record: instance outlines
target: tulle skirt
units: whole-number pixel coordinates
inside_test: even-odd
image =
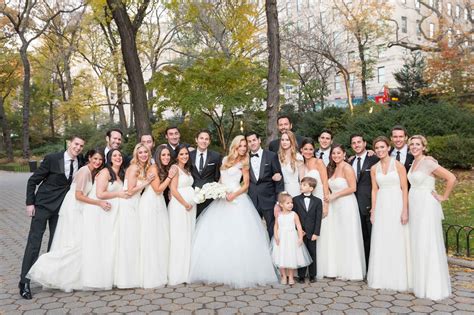
[[[273,261],[276,267],[283,268],[295,269],[304,267],[310,265],[312,261],[311,257],[305,245],[304,244],[298,245],[298,236],[297,232],[293,226],[293,230],[285,229],[279,229],[279,245],[276,244],[275,239],[272,240],[272,255]]]

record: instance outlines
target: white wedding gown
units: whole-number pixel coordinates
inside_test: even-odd
[[[268,235],[259,215],[248,195],[244,193],[231,202],[221,199],[214,200],[200,216],[196,226],[193,243],[191,258],[190,282],[198,282],[226,284],[232,287],[243,288],[276,283],[278,279],[271,258]],[[237,191],[240,187],[240,182],[242,175],[242,163],[221,171],[221,182],[231,191]]]
[[[375,205],[375,218],[372,229],[369,264],[369,268],[367,276],[368,286],[373,288],[382,289],[389,289],[399,291],[409,291],[412,287],[411,262],[408,225],[401,225],[401,215],[403,208],[403,193],[400,186],[400,179],[395,164],[395,159],[392,158],[386,174],[382,172],[381,162],[376,163],[376,181],[379,188],[377,193]]]
[[[440,166],[434,160],[426,159],[421,160],[416,170],[410,169],[408,176],[411,186],[409,193],[409,220],[410,238],[412,253],[413,279],[413,291],[416,297],[438,300],[446,298],[451,295],[451,286],[448,266],[443,237],[442,220],[444,219],[443,212],[440,202],[437,201],[432,194],[435,189],[435,179],[431,173]]]

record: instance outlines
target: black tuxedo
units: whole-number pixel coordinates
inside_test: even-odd
[[[202,172],[199,172],[199,165],[200,164],[196,165],[196,155],[201,152],[197,150],[193,150],[190,154],[190,158],[192,162],[192,174],[194,181],[193,187],[197,187],[201,188],[204,184],[214,182],[218,182],[220,177],[220,169],[222,161],[221,155],[215,151],[207,150],[207,155]],[[202,203],[197,205],[197,218],[201,213],[212,201],[211,199],[207,199],[206,201]]]
[[[372,203],[371,196],[372,190],[371,173],[370,171],[372,166],[376,164],[380,160],[375,155],[371,156],[366,155],[364,162],[361,167],[361,172],[359,178],[357,178],[357,186],[356,190],[355,195],[357,199],[361,221],[361,225],[364,243],[364,247],[366,262],[367,262],[366,266],[368,267],[370,253],[371,231],[372,225],[370,221],[370,211],[372,207]],[[357,162],[357,155],[351,160],[351,165]]]
[[[37,259],[40,251],[42,239],[47,223],[49,226],[50,236],[48,246],[48,251],[52,242],[58,218],[58,213],[65,196],[69,189],[71,183],[65,175],[65,169],[64,152],[58,152],[46,156],[38,168],[30,177],[27,184],[26,199],[26,205],[35,205],[35,214],[32,218],[26,247],[22,265],[21,276],[21,282],[25,283],[30,281],[26,278],[26,274]],[[82,161],[78,157],[78,168],[82,167]],[[38,189],[35,188],[39,185]]]
[[[278,193],[284,190],[284,184],[283,177],[280,181],[276,182],[272,180],[272,176],[277,173],[282,174],[281,167],[277,154],[267,150],[263,150],[261,159],[260,170],[258,180],[253,170],[251,160],[250,163],[250,186],[249,184],[248,194],[261,217],[265,218],[267,229],[270,239],[273,235],[275,217],[274,216],[273,211],[277,198]]]
[[[313,234],[319,236],[322,218],[323,205],[321,200],[313,195],[308,196],[310,197],[309,209],[307,209],[304,200],[305,198],[304,193],[293,198],[293,211],[297,213],[300,219],[303,231],[307,234],[302,239],[313,261],[308,267],[298,268],[298,276],[300,279],[304,279],[307,269],[309,269],[309,274],[310,278],[314,278],[317,274],[316,251],[317,241],[312,241],[311,238]]]
[[[414,156],[409,152],[407,152],[407,153],[404,165],[407,173],[409,173],[408,172],[410,168],[413,163],[414,159]],[[391,156],[392,152],[396,149],[392,148],[389,153]]]
[[[273,152],[276,153],[278,152],[280,144],[280,138],[270,141],[268,149]],[[305,138],[299,135],[296,135],[295,133],[296,143],[297,141],[298,151],[301,147],[302,143]]]
[[[121,149],[119,149],[122,154],[123,164],[125,169],[128,168],[133,157],[128,155]],[[102,148],[101,147],[101,151],[104,155],[104,163],[108,163],[107,156],[105,153],[106,147]],[[110,152],[110,150],[106,152]]]

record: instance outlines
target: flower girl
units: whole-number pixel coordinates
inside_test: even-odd
[[[303,244],[303,232],[299,217],[296,213],[292,211],[293,207],[293,201],[291,196],[286,192],[281,192],[278,197],[278,202],[281,208],[281,213],[276,220],[274,228],[274,237],[272,247],[272,256],[274,264],[280,268],[281,278],[281,284],[294,284],[294,270],[298,268],[308,266],[312,261],[307,249]]]

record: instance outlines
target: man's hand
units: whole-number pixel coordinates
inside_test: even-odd
[[[27,205],[26,210],[27,216],[31,217],[35,216],[35,206],[33,205]]]

